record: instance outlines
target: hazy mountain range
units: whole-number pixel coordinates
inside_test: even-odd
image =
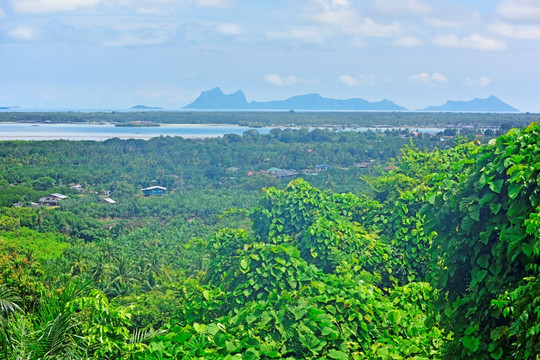
[[[444,105],[436,106],[430,106],[420,110],[423,111],[435,111],[439,112],[441,111],[474,112],[519,112],[519,110],[507,104],[493,95],[485,99],[476,98],[469,101],[458,101],[448,100]]]
[[[392,101],[385,99],[378,102],[372,102],[359,98],[346,99],[342,100],[338,99],[326,98],[318,94],[311,94],[294,96],[285,100],[279,100],[264,102],[260,102],[254,101],[248,102],[242,90],[236,92],[231,94],[224,94],[220,88],[216,88],[202,92],[198,98],[190,104],[183,109],[217,110],[321,110],[325,111],[338,110],[367,111],[408,111],[405,107],[398,105]],[[475,99],[468,101],[455,101],[449,100],[444,105],[438,106],[431,106],[417,111],[482,112],[520,112],[517,109],[505,103],[493,95],[485,99]]]
[[[241,110],[371,110],[400,111],[408,109],[398,105],[391,101],[386,99],[378,102],[370,102],[364,99],[356,98],[343,100],[326,98],[318,94],[311,94],[295,96],[284,100],[269,101],[267,102],[247,101],[243,92],[240,90],[232,94],[225,95],[218,86],[217,88],[202,92],[200,96],[192,103],[184,107],[186,109]]]

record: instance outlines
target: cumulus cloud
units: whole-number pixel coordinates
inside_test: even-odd
[[[501,22],[497,22],[489,26],[490,30],[491,30],[500,35],[508,38],[517,39],[535,40],[540,39],[540,25],[522,25],[510,24]]]
[[[440,73],[420,73],[411,76],[407,79],[411,84],[416,85],[420,85],[435,86],[439,84],[449,82],[446,76]]]
[[[284,31],[276,32],[270,31],[266,32],[266,36],[271,39],[291,39],[318,43],[323,41],[329,37],[329,32],[323,29],[316,27],[297,27]]]
[[[479,34],[473,34],[469,36],[461,38],[454,34],[448,34],[446,35],[439,35],[433,38],[432,43],[437,46],[444,47],[466,48],[483,51],[499,51],[507,49],[507,44],[503,40],[485,37]]]
[[[221,33],[225,35],[238,35],[242,33],[242,32],[241,28],[237,25],[232,23],[223,23],[218,26],[218,31]]]
[[[339,27],[344,26],[350,26],[357,22],[357,12],[352,7],[348,0],[319,0],[313,5],[318,5],[309,8],[313,11],[311,17],[317,21],[325,24]]]
[[[231,0],[196,0],[196,2],[199,6],[203,7],[212,8],[229,8],[234,6],[235,2]]]
[[[129,47],[150,46],[163,44],[171,42],[174,38],[176,34],[176,26],[159,26],[157,27],[144,27],[118,31],[108,31],[97,35],[104,38],[101,42],[102,45],[107,46],[122,47],[124,46]]]
[[[355,77],[352,76],[347,74],[346,74],[339,76],[339,81],[344,84],[348,86],[364,85],[368,85],[372,86],[375,85],[375,76],[370,74],[366,75],[359,75]]]
[[[389,24],[378,24],[371,19],[367,18],[360,23],[354,27],[350,28],[349,32],[353,34],[358,35],[370,37],[391,37],[401,35],[402,31],[400,24],[396,22]]]
[[[313,0],[307,10],[307,17],[316,22],[341,31],[346,34],[355,36],[378,37],[385,37],[396,36],[402,33],[401,25],[395,21],[388,24],[376,22],[373,19],[361,16],[358,10],[347,0]]]
[[[433,10],[432,6],[422,1],[418,0],[372,0],[371,6],[377,13],[394,18],[397,17],[420,16],[425,16],[431,14]]]
[[[437,9],[437,12],[431,16],[424,18],[424,22],[431,27],[444,28],[463,28],[469,26],[478,25],[482,23],[482,15],[477,9],[471,8],[463,4],[452,4]]]
[[[36,36],[36,31],[33,27],[25,25],[21,25],[11,30],[7,33],[10,37],[18,40],[29,41],[35,40]]]
[[[540,2],[536,0],[502,0],[497,7],[497,13],[507,20],[518,22],[536,22],[540,21]]]
[[[82,8],[93,6],[103,1],[104,0],[10,0],[9,2],[14,10],[19,13],[33,13],[37,14],[44,13],[50,13],[76,10]]]
[[[294,76],[290,76],[282,77],[281,75],[275,74],[266,74],[264,78],[266,82],[267,82],[271,84],[282,86],[288,85],[292,85],[298,83],[298,79]]]
[[[491,79],[487,77],[481,77],[477,79],[466,78],[465,83],[467,86],[474,87],[484,87],[490,84],[491,83]]]
[[[394,42],[397,45],[403,47],[416,47],[421,45],[422,41],[416,37],[408,36],[409,37],[404,37],[395,39]]]

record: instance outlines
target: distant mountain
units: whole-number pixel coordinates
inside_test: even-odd
[[[232,94],[225,95],[219,87],[202,92],[200,96],[192,103],[183,108],[188,109],[227,110],[374,110],[391,111],[408,110],[386,99],[378,102],[371,102],[358,98],[342,100],[337,99],[325,98],[318,94],[312,94],[295,96],[284,100],[261,102],[254,101],[248,102],[245,97],[244,93],[240,90]]]
[[[137,105],[132,107],[129,109],[136,110],[159,110],[164,108],[158,107],[153,107],[142,105]]]
[[[453,112],[451,111],[460,112],[519,112],[519,110],[507,104],[495,96],[491,96],[484,99],[476,98],[469,101],[458,101],[448,100],[444,105],[438,106],[430,106],[420,111],[446,111]]]

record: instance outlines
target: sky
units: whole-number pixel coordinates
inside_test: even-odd
[[[0,0],[0,106],[15,106],[40,109],[126,109],[138,104],[176,110],[192,102],[201,92],[218,86],[227,94],[242,89],[249,101],[281,100],[296,95],[315,93],[336,99],[361,98],[371,101],[390,100],[411,110],[442,104],[449,100],[467,100],[494,95],[523,112],[540,112],[540,0],[212,0]]]

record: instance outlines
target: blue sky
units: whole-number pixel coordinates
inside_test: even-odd
[[[242,88],[248,100],[264,101],[281,99],[300,94],[315,93],[339,99],[358,97],[371,101],[389,99],[412,110],[443,103],[447,100],[466,100],[494,95],[522,111],[540,112],[540,0],[534,0],[296,0],[0,0],[0,106],[15,106],[49,109],[120,109],[142,104],[174,110],[191,103],[202,91],[218,86],[227,94]]]

